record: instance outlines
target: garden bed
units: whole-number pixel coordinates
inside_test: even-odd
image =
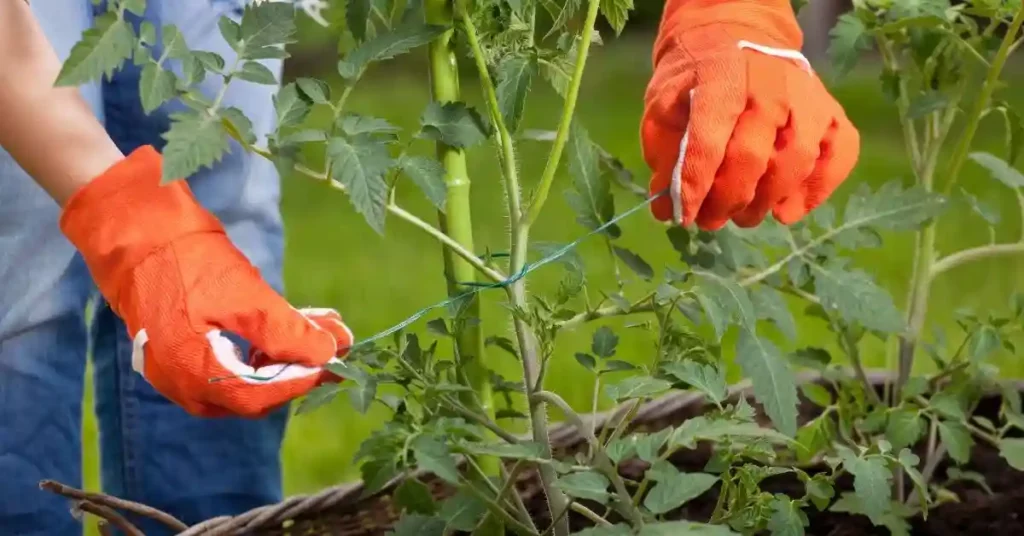
[[[394,481],[376,494],[364,498],[361,482],[340,486],[313,495],[292,497],[279,504],[259,508],[232,518],[219,518],[206,521],[181,532],[181,536],[259,535],[264,536],[385,536],[402,517],[391,501],[391,495],[401,481]],[[1024,474],[1010,467],[997,450],[979,442],[972,450],[970,462],[959,469],[981,474],[987,487],[967,480],[950,484],[948,501],[931,508],[926,519],[919,517],[910,520],[911,534],[918,536],[939,536],[988,533],[1003,536],[1024,535],[1024,486],[1020,486]],[[654,432],[700,415],[704,410],[704,399],[697,393],[677,392],[647,403],[638,412],[630,431]],[[805,530],[808,536],[890,535],[889,529],[873,526],[865,516],[810,509],[807,513],[810,524]],[[539,526],[548,525],[547,506],[536,472],[524,471],[518,479],[517,490]],[[717,486],[669,514],[667,518],[706,522],[714,509],[718,498]],[[556,457],[570,456],[586,443],[573,426],[561,424],[551,429],[551,444],[557,448]],[[705,444],[694,450],[681,450],[669,459],[681,472],[703,471],[711,452]],[[131,511],[136,507],[99,494],[87,494],[52,484],[47,489],[65,494],[79,501]],[[762,482],[762,490],[797,497],[804,495],[804,485],[794,477],[781,475]],[[427,485],[436,500],[447,498],[455,490],[430,474],[420,473],[417,477]],[[631,480],[640,480],[649,465],[636,458],[620,463],[620,475]],[[1001,398],[993,393],[985,397],[979,405],[975,415],[997,420]],[[733,396],[746,396],[765,426],[770,425],[744,383],[733,388]],[[621,418],[625,407],[593,416],[598,429]],[[800,423],[805,423],[819,414],[820,408],[801,398]],[[582,530],[593,523],[574,513],[570,517],[573,531]],[[854,489],[852,479],[844,476],[837,483],[836,494]],[[951,465],[948,458],[936,468],[936,476],[942,476]],[[871,382],[881,389],[888,376],[872,375]],[[818,375],[803,375],[802,381],[819,381]],[[915,449],[923,459],[924,444]],[[1024,393],[1024,382],[1017,389]]]

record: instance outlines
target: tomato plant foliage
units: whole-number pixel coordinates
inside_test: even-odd
[[[404,515],[392,534],[444,534],[502,525],[518,534],[569,534],[569,511],[596,523],[579,534],[804,534],[812,509],[858,513],[895,534],[908,533],[907,518],[927,512],[947,484],[934,470],[946,458],[965,465],[975,442],[992,443],[1012,467],[1024,470],[1024,446],[1011,435],[1024,428],[1020,395],[1000,378],[989,360],[998,351],[1016,352],[1011,340],[1024,319],[1024,298],[1016,296],[1004,311],[959,315],[960,333],[925,335],[928,292],[933,279],[969,261],[1024,252],[1022,242],[986,244],[940,255],[935,246],[936,221],[959,202],[989,227],[1001,220],[989,204],[956,183],[965,165],[980,166],[1023,202],[1024,178],[1014,166],[1024,142],[1024,121],[999,95],[1001,67],[1020,45],[1021,1],[856,0],[834,28],[829,52],[835,76],[843,77],[869,52],[882,57],[881,84],[899,115],[912,177],[854,191],[843,206],[825,204],[804,220],[787,228],[770,219],[752,230],[730,225],[715,233],[675,227],[664,230],[663,245],[679,254],[677,263],[655,267],[625,245],[616,219],[624,199],[642,203],[647,193],[574,115],[576,99],[591,47],[602,45],[594,24],[602,16],[617,35],[627,22],[633,0],[349,0],[344,8],[345,36],[336,87],[309,77],[286,82],[273,96],[274,129],[260,134],[242,111],[224,103],[231,83],[281,84],[265,60],[287,58],[303,10],[322,23],[322,2],[256,2],[217,26],[234,57],[189,48],[178,28],[131,24],[127,15],[143,13],[146,0],[112,0],[71,52],[56,82],[68,86],[109,75],[129,60],[140,66],[139,95],[147,113],[173,100],[183,103],[165,134],[163,180],[174,181],[217,163],[230,150],[244,150],[273,161],[281,173],[323,182],[338,189],[374,232],[384,234],[396,218],[436,239],[448,254],[451,301],[426,321],[424,334],[407,327],[357,347],[347,361],[331,368],[348,381],[318,388],[298,404],[298,412],[312,411],[343,391],[361,412],[378,403],[394,413],[355,455],[371,493],[404,475],[393,496]],[[544,388],[549,362],[572,357],[600,400],[626,405],[628,418],[645,402],[673,391],[699,392],[707,403],[707,413],[655,433],[630,433],[627,417],[595,431],[560,396]],[[418,53],[431,65],[431,99],[411,131],[348,108],[348,97],[364,75],[383,61]],[[618,278],[613,288],[592,288],[583,260],[571,247],[530,242],[529,229],[546,201],[563,159],[571,179],[564,193],[582,233],[604,242]],[[510,225],[508,244],[474,247],[464,151],[495,149],[494,165],[501,168]],[[917,246],[909,301],[900,305],[850,253],[879,246],[894,233],[914,233]],[[554,526],[539,526],[509,485],[524,470],[538,471]],[[551,144],[550,158],[533,192],[521,191],[516,148],[520,139]],[[532,89],[547,84],[563,99],[563,113],[544,130],[522,127]],[[558,411],[587,439],[580,453],[562,458],[553,454],[547,433],[547,409]],[[867,338],[887,342],[894,358],[893,380],[878,390],[861,363]],[[648,355],[623,357],[611,317],[636,316],[632,329],[646,330],[652,343]],[[801,311],[830,327],[836,351],[795,345],[801,333],[793,311]],[[418,189],[445,218],[444,230],[398,206],[393,192],[401,188]],[[1002,155],[971,149],[982,116],[1001,117],[1007,140]],[[477,319],[474,288],[505,293],[511,323]],[[720,496],[711,518],[689,522],[667,521],[668,514],[714,490]],[[702,472],[684,473],[667,462],[672,453],[711,443],[713,456]],[[760,424],[748,399],[731,396],[724,370],[733,359],[772,426]],[[453,65],[474,66],[485,102],[477,108],[461,101]],[[548,261],[564,275],[551,296],[526,291],[523,280]],[[597,323],[591,344],[566,354],[556,344],[560,333]],[[806,485],[806,494],[791,497],[761,490],[763,480],[784,473]],[[1001,423],[972,415],[983,392],[1003,392]],[[458,493],[438,503],[417,479],[419,468],[456,487]],[[616,467],[636,457],[649,465],[640,482],[624,480]],[[502,377],[489,364],[510,354],[523,367],[518,377]],[[912,375],[914,358],[923,351],[935,366],[928,375]],[[808,421],[797,412],[801,395],[821,410]],[[304,146],[322,146],[324,162],[306,159]],[[820,383],[803,384],[796,373],[805,369],[819,373]],[[436,147],[437,159],[411,152],[418,143]],[[214,94],[201,92],[198,83],[211,77],[220,81]],[[852,474],[852,490],[836,489],[836,479]],[[926,444],[923,460],[909,450],[923,440]],[[509,247],[507,255],[477,253]],[[331,121],[311,121],[314,110]]]

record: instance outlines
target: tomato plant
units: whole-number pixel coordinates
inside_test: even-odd
[[[715,233],[674,226],[663,232],[681,262],[657,269],[622,244],[614,188],[623,188],[641,206],[650,197],[592,137],[574,111],[592,47],[602,44],[594,25],[602,15],[617,33],[624,28],[632,0],[348,0],[338,89],[310,77],[283,84],[273,101],[278,124],[266,139],[257,139],[244,113],[221,102],[231,81],[279,84],[259,59],[287,57],[302,11],[323,24],[324,1],[259,2],[246,6],[240,19],[222,18],[218,30],[238,55],[233,61],[186,45],[176,27],[133,26],[127,14],[143,12],[146,0],[113,0],[69,56],[58,82],[72,85],[108,74],[129,59],[141,67],[140,96],[147,112],[175,98],[188,107],[172,116],[164,150],[166,180],[174,180],[216,163],[232,144],[274,161],[282,175],[297,174],[333,186],[365,220],[370,231],[384,234],[395,223],[413,226],[443,247],[449,299],[442,308],[424,310],[426,334],[412,332],[413,321],[357,346],[346,361],[330,367],[347,381],[318,388],[297,405],[308,412],[343,391],[362,412],[374,403],[389,407],[394,416],[367,440],[356,456],[369,492],[421,468],[459,490],[438,504],[421,481],[407,477],[393,493],[405,516],[395,534],[507,529],[521,535],[569,534],[569,512],[591,521],[587,534],[745,533],[803,534],[810,509],[856,512],[895,533],[907,533],[907,519],[924,513],[947,493],[933,471],[945,459],[966,465],[975,441],[993,444],[1013,468],[1024,469],[1024,442],[1012,436],[1024,428],[1020,395],[987,360],[999,347],[1016,353],[1011,341],[1024,319],[1024,298],[1016,295],[1006,311],[961,315],[956,339],[925,342],[924,327],[933,280],[968,261],[1024,253],[1024,239],[941,254],[936,249],[936,223],[951,206],[968,206],[988,226],[999,218],[958,181],[965,165],[980,164],[1024,203],[1024,176],[1014,168],[1024,139],[1024,122],[1000,95],[1006,59],[1019,47],[1024,10],[1018,1],[858,0],[833,29],[830,57],[840,75],[873,50],[882,58],[881,84],[898,112],[912,180],[856,189],[842,210],[828,203],[788,228],[770,219],[752,230],[730,225]],[[596,328],[591,345],[573,356],[598,396],[629,408],[614,425],[597,431],[544,382],[551,360],[570,358],[556,351],[555,341],[565,331],[620,316],[637,316],[632,328],[648,332],[652,349],[641,367],[616,358],[619,336],[609,323]],[[431,99],[413,132],[348,108],[347,99],[367,71],[396,56],[423,52],[429,68]],[[623,267],[613,288],[594,288],[574,247],[531,243],[531,229],[548,201],[564,159],[572,179],[566,198],[584,235],[607,244],[607,262]],[[466,150],[489,144],[504,185],[508,243],[482,246],[474,241]],[[917,243],[905,312],[865,269],[853,266],[849,252],[878,246],[892,232],[913,233]],[[642,403],[678,389],[703,393],[708,412],[657,433],[632,433],[627,426]],[[547,130],[527,130],[520,123],[532,89],[547,83],[562,98],[562,111]],[[558,411],[588,439],[585,451],[561,459],[553,454],[548,435],[548,408]],[[847,365],[821,347],[801,347],[793,306],[828,323]],[[538,471],[552,526],[539,526],[511,485],[524,470]],[[550,143],[550,154],[534,189],[523,191],[517,147],[524,139]],[[888,343],[893,379],[877,390],[863,364],[862,348],[867,337]],[[1000,117],[1007,137],[1005,154],[971,151],[983,117]],[[746,399],[731,397],[724,373],[729,358],[738,365],[772,427],[762,426]],[[671,522],[666,515],[715,487],[719,498],[710,519]],[[667,460],[677,451],[695,448],[699,441],[713,444],[713,457],[703,472],[682,472]],[[544,296],[526,289],[532,271],[553,262],[565,272],[556,292]],[[437,224],[398,205],[396,189],[417,188],[435,207]],[[478,294],[503,292],[510,322],[480,321]],[[807,490],[797,497],[763,491],[761,481],[778,474],[796,475]],[[478,109],[463,101],[459,65],[472,65],[485,103]],[[1001,422],[972,415],[983,392],[1002,391]],[[518,377],[504,378],[490,365],[496,353],[510,353],[521,366]],[[630,458],[649,464],[642,481],[626,480],[616,468]],[[195,88],[206,77],[221,77],[222,90],[211,98]],[[914,360],[922,347],[935,365],[929,373],[915,373]],[[820,406],[813,419],[800,418],[800,397]],[[823,382],[798,382],[796,369],[815,369]],[[323,165],[302,156],[307,145],[324,148]],[[416,144],[433,144],[435,159],[413,153]],[[330,115],[326,125],[308,120],[315,109]],[[729,331],[737,333],[735,348],[720,348]],[[853,476],[853,489],[836,488],[842,475]],[[398,389],[403,396],[382,393],[383,385]],[[626,371],[624,380],[608,380],[610,373]],[[510,431],[518,422],[527,432],[524,437]],[[923,460],[910,448],[924,444]]]

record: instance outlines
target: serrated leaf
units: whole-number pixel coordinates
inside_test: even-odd
[[[969,357],[974,360],[981,360],[987,357],[993,352],[1001,347],[1001,337],[999,332],[993,325],[985,324],[971,335],[968,350]]]
[[[849,197],[843,216],[843,223],[837,230],[857,229],[863,227],[878,227],[895,231],[916,230],[939,214],[949,206],[948,199],[940,195],[924,190],[920,185],[904,189],[898,181],[889,181],[873,192],[865,183]]]
[[[574,122],[571,128],[567,151],[568,165],[574,188],[566,194],[567,202],[576,214],[576,221],[584,227],[592,231],[599,228],[614,217],[614,203],[607,178],[601,173],[597,150],[584,127]],[[621,231],[617,224],[604,229],[603,233],[612,238],[621,237]]]
[[[899,449],[898,461],[903,468],[905,472],[910,478],[921,497],[927,502],[929,497],[928,492],[928,486],[923,476],[918,469],[920,458],[907,448]]]
[[[673,476],[659,479],[655,485],[644,498],[643,505],[653,514],[660,515],[674,510],[710,490],[719,479],[716,475],[702,473],[679,473]]]
[[[376,396],[377,388],[377,382],[375,378],[371,377],[367,377],[364,381],[358,383],[354,386],[347,389],[350,402],[355,410],[361,414],[365,414],[368,410]]]
[[[176,89],[177,79],[173,72],[164,69],[155,63],[147,63],[141,70],[139,82],[139,96],[144,111],[149,114],[176,95]]]
[[[1008,164],[1005,160],[986,152],[973,152],[968,156],[974,162],[988,170],[992,177],[1007,186],[1014,189],[1024,187],[1024,174]]]
[[[354,145],[342,138],[332,138],[327,145],[327,154],[330,159],[333,176],[346,188],[350,201],[358,213],[362,214],[369,225],[380,234],[384,233],[388,189],[383,176],[391,164],[391,159],[385,146],[375,143],[369,143]]]
[[[353,113],[347,113],[339,120],[338,125],[347,136],[354,137],[366,134],[388,134],[400,131],[401,129],[384,119]]]
[[[460,475],[457,466],[446,444],[438,439],[430,436],[421,435],[411,442],[410,447],[415,454],[418,465],[423,469],[430,472],[452,484],[459,484]]]
[[[600,12],[607,20],[618,36],[622,32],[628,19],[629,13],[634,7],[634,0],[601,0],[600,7]]]
[[[399,163],[401,169],[426,196],[439,211],[445,212],[447,197],[447,186],[445,182],[445,170],[441,164],[433,159],[420,156],[403,156]]]
[[[244,48],[241,57],[249,58],[247,51],[292,43],[296,29],[294,18],[294,7],[290,3],[272,2],[262,2],[257,4],[249,4],[245,7],[240,24],[239,38],[244,42]]]
[[[119,18],[115,12],[108,12],[93,18],[93,26],[84,31],[80,39],[72,48],[63,64],[55,82],[57,86],[77,86],[102,77],[109,79],[115,70],[121,66],[124,61],[130,58],[135,44],[135,36],[130,24]]]
[[[965,425],[959,422],[953,421],[940,421],[938,428],[940,438],[945,445],[951,458],[959,464],[964,464],[970,461],[970,454],[974,441],[969,431]]]
[[[250,119],[246,116],[242,110],[236,107],[228,107],[223,109],[219,112],[222,118],[222,125],[234,139],[236,137],[242,140],[247,144],[251,145],[255,143],[257,139],[253,131],[253,126]]]
[[[771,503],[771,515],[767,523],[767,527],[772,536],[801,536],[805,534],[804,528],[809,526],[809,521],[797,502],[784,495],[779,494],[774,497]]]
[[[830,42],[827,53],[837,76],[844,76],[855,67],[861,54],[870,48],[872,40],[863,21],[853,11],[840,16],[837,22],[829,32]]]
[[[695,448],[697,441],[719,441],[725,438],[748,439],[764,439],[780,443],[790,442],[789,438],[772,429],[761,427],[752,422],[742,422],[734,419],[716,418],[708,418],[704,416],[699,416],[688,420],[678,427],[670,438],[669,443],[674,447]]]
[[[592,338],[591,351],[600,358],[609,358],[615,355],[616,349],[620,338],[607,326],[600,326],[594,333]]]
[[[389,32],[381,33],[359,45],[343,60],[339,64],[339,72],[348,79],[357,75],[371,63],[391,59],[397,56],[429,43],[446,31],[447,27],[425,24],[421,21],[407,20]]]
[[[742,369],[745,376],[751,379],[755,396],[764,407],[776,428],[790,437],[795,436],[797,431],[797,411],[798,399],[795,378],[780,350],[772,343],[747,330],[741,330],[737,344],[736,360]]]
[[[356,41],[362,41],[366,38],[367,26],[370,18],[371,4],[371,0],[347,0],[346,4],[345,13],[346,24]]]
[[[1000,456],[1004,458],[1010,466],[1019,471],[1024,471],[1024,439],[1016,438],[1004,438],[999,441]]]
[[[234,74],[237,78],[259,84],[270,85],[276,85],[277,81],[276,77],[272,71],[264,65],[255,61],[248,61],[243,64],[241,69]]]
[[[609,360],[604,363],[604,368],[601,373],[623,371],[635,370],[638,368],[636,366],[630,363],[624,361],[618,360]]]
[[[921,417],[918,411],[907,409],[897,409],[889,414],[885,435],[886,439],[890,442],[894,450],[900,450],[906,447],[913,447],[921,437],[924,431],[924,421]]]
[[[756,314],[759,319],[767,319],[774,323],[783,334],[791,341],[797,338],[797,329],[795,321],[780,292],[770,287],[759,285],[750,292],[750,298]]]
[[[274,97],[274,103],[277,122],[277,128],[282,128],[295,125],[301,123],[307,116],[311,108],[310,104],[303,97],[300,93],[296,84],[294,82],[284,85]]]
[[[671,521],[667,522],[646,523],[637,533],[637,536],[739,536],[739,534],[731,530],[726,525],[716,525],[685,521]]]
[[[991,226],[998,225],[1001,219],[998,207],[991,204],[984,200],[980,199],[972,194],[961,188],[962,195],[970,208]]]
[[[228,149],[228,140],[219,122],[190,111],[171,113],[171,126],[162,136],[167,142],[163,150],[162,182],[167,183],[175,180],[188,178],[202,168],[210,166],[219,161]]]
[[[890,333],[902,332],[905,326],[903,316],[896,307],[891,296],[874,282],[870,275],[860,269],[847,269],[845,260],[831,259],[823,265],[811,264],[814,277],[815,293],[821,301],[822,307],[836,311],[847,321],[859,324],[869,329]]]
[[[461,102],[450,102],[443,105],[432,101],[427,107],[420,119],[422,137],[441,142],[447,145],[458,148],[466,148],[477,144],[487,139],[490,134],[490,127],[483,118],[476,110]]]
[[[497,66],[496,92],[500,111],[508,131],[512,133],[517,131],[525,109],[526,100],[534,77],[537,71],[537,62],[532,58],[515,56],[502,59]]]
[[[846,448],[840,451],[843,461],[843,465],[854,478],[854,489],[863,511],[876,525],[881,523],[882,519],[888,512],[890,507],[892,474],[881,456],[871,456],[864,458],[858,457]]]
[[[605,391],[608,396],[614,400],[624,400],[650,397],[658,395],[668,390],[672,385],[668,382],[657,378],[638,376],[633,376],[614,384],[609,384],[605,386]]]
[[[635,273],[645,280],[650,281],[654,276],[654,271],[650,264],[637,254],[627,249],[617,246],[612,246],[615,255]]]
[[[539,443],[533,442],[524,442],[519,444],[499,443],[490,444],[476,443],[466,443],[466,449],[471,453],[477,455],[500,457],[498,458],[517,460],[521,459],[528,460],[541,460],[545,459],[545,451],[544,446]]]
[[[725,400],[728,388],[723,372],[713,364],[702,364],[691,360],[687,360],[682,362],[670,363],[663,366],[664,370],[679,380],[703,392],[712,402],[719,404]]]
[[[333,401],[341,389],[339,384],[333,383],[327,383],[316,387],[307,393],[299,403],[296,408],[295,413],[296,415],[309,413]]]
[[[929,91],[925,93],[917,95],[911,100],[907,110],[907,119],[919,119],[931,113],[943,110],[950,104],[949,98],[943,93],[936,91]]]
[[[561,477],[556,480],[555,485],[563,491],[572,497],[591,500],[602,503],[606,502],[609,496],[607,490],[610,484],[606,477],[594,471],[572,473]]]
[[[800,388],[805,397],[812,402],[817,405],[824,408],[832,405],[833,401],[831,392],[822,385],[814,383],[806,383],[801,384]]]
[[[395,490],[392,497],[395,504],[404,512],[418,514],[432,515],[436,512],[437,508],[432,496],[430,490],[424,483],[412,478],[403,481]]]
[[[316,104],[328,104],[330,101],[330,87],[324,82],[320,80],[312,78],[301,77],[295,80],[298,87],[306,97]]]
[[[233,50],[237,51],[241,35],[241,28],[239,23],[228,17],[219,17],[218,22],[218,28],[221,35]]]
[[[708,272],[694,271],[698,278],[697,298],[703,309],[708,320],[714,328],[716,336],[716,342],[720,342],[731,320],[738,320],[740,327],[749,330],[754,330],[756,319],[753,305],[746,290],[734,281]]]

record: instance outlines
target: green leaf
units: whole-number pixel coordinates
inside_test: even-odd
[[[900,450],[906,447],[913,447],[921,437],[924,431],[924,421],[921,417],[918,411],[909,409],[898,409],[891,412],[888,417],[888,421],[886,427],[885,437],[891,443],[894,450]]]
[[[862,53],[870,49],[872,38],[868,33],[863,21],[854,13],[850,12],[840,16],[837,22],[830,32],[830,44],[828,48],[828,55],[837,76],[845,76],[855,67]]]
[[[339,120],[338,125],[347,136],[354,137],[366,134],[388,134],[400,131],[401,129],[384,119],[377,118],[354,113],[347,113]]]
[[[981,360],[987,357],[993,352],[1001,347],[1002,341],[999,331],[991,325],[986,324],[981,326],[978,330],[971,335],[968,351],[970,356],[974,360]]]
[[[601,14],[605,17],[618,36],[622,32],[628,19],[629,13],[634,7],[634,0],[601,0],[600,7]]]
[[[299,77],[295,82],[303,94],[313,102],[317,104],[328,104],[330,101],[330,88],[326,82],[317,79],[311,78]]]
[[[864,184],[849,196],[843,217],[844,221],[837,231],[851,230],[869,226],[896,231],[916,230],[946,209],[949,205],[948,199],[941,195],[929,192],[917,185],[906,189],[897,181],[889,181],[873,192],[869,186]]]
[[[672,476],[664,476],[660,478],[644,499],[644,507],[654,514],[659,515],[670,512],[710,490],[719,479],[716,475],[702,473],[678,473]]]
[[[682,362],[672,363],[663,366],[665,371],[680,380],[701,391],[707,395],[708,399],[717,404],[721,404],[727,396],[727,385],[723,372],[713,364],[703,364],[690,360],[686,360]]]
[[[693,271],[698,276],[697,297],[708,320],[714,328],[716,335],[716,341],[721,341],[731,320],[738,320],[740,327],[751,331],[755,329],[756,316],[754,311],[754,307],[746,290],[734,281],[709,272]]]
[[[654,278],[654,269],[644,259],[637,254],[627,249],[617,246],[612,246],[615,255],[621,260],[634,272],[647,282]]]
[[[437,508],[430,491],[426,485],[416,479],[410,478],[403,481],[395,490],[392,496],[394,503],[404,512],[408,513],[432,515],[436,512]]]
[[[822,307],[836,311],[847,321],[857,323],[869,329],[890,333],[900,332],[905,326],[903,317],[893,302],[892,297],[874,282],[870,275],[860,269],[847,269],[846,262],[838,259],[832,259],[823,265],[813,265],[815,292],[821,302]]]
[[[1024,439],[1016,438],[1004,438],[999,441],[1000,454],[1008,463],[1010,466],[1019,471],[1024,471]]]
[[[460,489],[456,494],[444,501],[437,516],[446,521],[446,529],[467,532],[473,531],[487,512],[487,505],[470,492]]]
[[[221,73],[225,67],[225,60],[221,55],[207,51],[194,51],[190,55],[201,64],[204,69],[214,72]]]
[[[341,389],[339,384],[333,383],[327,383],[316,387],[309,392],[301,401],[297,406],[295,412],[296,415],[309,413],[331,402],[336,396]]]
[[[638,458],[648,463],[656,464],[658,460],[660,451],[673,432],[673,428],[665,428],[661,430],[653,433],[638,436],[635,443],[635,449]]]
[[[162,104],[175,96],[177,79],[173,72],[162,69],[157,63],[148,63],[141,69],[139,84],[139,96],[144,111],[148,114],[159,108]]]
[[[262,48],[288,44],[292,42],[296,29],[294,18],[294,7],[288,3],[272,2],[262,2],[258,4],[247,4],[241,18],[239,35],[244,44],[244,50],[240,56],[252,58],[245,53]]]
[[[498,64],[497,70],[496,93],[500,111],[506,126],[510,134],[516,132],[524,112],[526,101],[532,81],[537,72],[537,62],[532,58],[515,56],[502,59]]]
[[[991,226],[997,226],[1001,219],[998,207],[984,200],[980,199],[962,188],[960,188],[962,194],[970,209],[977,214]]]
[[[710,418],[703,416],[698,416],[687,420],[675,430],[669,441],[672,447],[695,448],[697,441],[720,441],[724,438],[745,439],[763,439],[781,443],[790,442],[789,438],[770,428],[764,428],[752,422],[743,422],[732,419],[718,418]]]
[[[582,366],[588,370],[593,371],[596,367],[596,361],[594,357],[588,354],[578,352],[574,354],[575,360]]]
[[[366,37],[367,26],[370,18],[371,4],[371,0],[347,0],[345,14],[346,24],[356,41],[363,41]]]
[[[376,396],[377,388],[377,382],[375,378],[368,377],[363,381],[357,382],[355,386],[347,389],[350,401],[354,409],[361,414],[366,414]]]
[[[828,506],[835,494],[835,491],[827,475],[818,474],[805,482],[806,493],[810,499],[820,511],[824,511]]]
[[[248,61],[243,64],[241,69],[234,74],[237,78],[259,84],[270,85],[276,85],[277,81],[276,77],[272,71],[261,63],[254,61]]]
[[[974,441],[967,427],[962,423],[955,421],[940,421],[938,428],[940,438],[947,448],[950,457],[959,464],[964,464],[970,461],[971,449],[974,443]]]
[[[162,182],[167,183],[175,180],[188,178],[203,167],[207,167],[219,161],[228,149],[228,140],[219,122],[207,117],[202,116],[197,112],[188,111],[171,113],[171,126],[162,136],[167,142],[163,150],[163,167]]]
[[[399,160],[399,165],[404,173],[409,177],[439,211],[445,212],[447,196],[447,186],[445,182],[445,170],[439,162],[430,158],[419,156],[404,156]]]
[[[620,360],[609,360],[604,363],[605,366],[601,373],[611,372],[636,370],[638,368],[634,364]]]
[[[923,476],[918,469],[920,458],[907,448],[904,448],[899,451],[898,461],[913,483],[921,497],[928,501],[928,486]]]
[[[770,287],[759,285],[753,289],[750,295],[751,301],[758,318],[772,321],[790,341],[797,339],[797,330],[795,321],[780,292]]]
[[[714,525],[685,521],[669,521],[671,522],[649,523],[645,524],[642,529],[637,532],[637,536],[738,536],[738,533],[734,532],[724,525]]]
[[[392,531],[387,532],[386,536],[443,536],[446,526],[446,522],[442,519],[422,515],[414,514],[412,515],[405,515],[397,522]]]
[[[1024,187],[1024,175],[1001,158],[986,152],[973,152],[968,156],[971,160],[988,170],[992,177],[1007,186],[1014,189]]]
[[[222,16],[218,20],[218,27],[221,35],[233,50],[237,52],[241,34],[241,29],[240,24],[236,22],[231,18]]]
[[[474,109],[461,102],[450,102],[442,105],[436,102],[431,102],[426,109],[420,119],[422,137],[441,142],[447,145],[458,148],[466,148],[477,144],[487,139],[490,134],[490,127],[479,113]]]
[[[274,103],[278,129],[299,124],[305,119],[311,108],[310,104],[300,94],[296,84],[294,82],[286,84],[282,87],[274,98]]]
[[[870,456],[863,458],[855,456],[852,452],[845,448],[840,451],[843,460],[843,464],[847,471],[854,476],[854,487],[856,496],[859,500],[864,512],[876,525],[881,523],[883,516],[888,512],[890,507],[892,474],[881,456]]]
[[[818,406],[825,408],[833,404],[833,400],[831,392],[822,385],[814,383],[805,383],[801,385],[801,390],[806,398]]]
[[[121,66],[124,61],[130,58],[135,44],[135,36],[130,24],[119,18],[115,12],[108,12],[94,18],[92,27],[85,30],[80,40],[73,46],[56,79],[56,86],[78,86],[101,77],[110,78],[115,70]]]
[[[772,343],[747,330],[741,330],[737,344],[737,355],[736,360],[742,369],[745,376],[751,379],[755,396],[762,405],[776,427],[782,432],[790,437],[795,436],[797,429],[797,411],[798,399],[795,378],[780,350]]]
[[[919,119],[931,113],[943,110],[950,104],[950,99],[943,93],[936,91],[930,91],[916,96],[911,100],[907,110],[907,119]]]
[[[613,463],[617,464],[631,457],[635,454],[637,440],[636,436],[631,436],[627,437],[620,437],[609,442],[606,448],[606,452],[609,458]]]
[[[618,346],[619,338],[608,326],[601,326],[594,332],[591,347],[591,351],[600,358],[609,358],[615,355],[617,344]]]
[[[650,377],[633,376],[614,384],[605,385],[605,391],[608,396],[614,400],[622,400],[651,397],[662,393],[668,390],[672,385],[667,381]]]
[[[633,532],[628,525],[600,525],[584,529],[578,532],[572,533],[572,536],[633,536]]]
[[[517,444],[501,443],[486,444],[482,443],[466,443],[466,450],[472,454],[486,456],[492,456],[505,459],[520,460],[541,460],[545,459],[545,450],[542,444],[530,441]]]
[[[257,139],[253,131],[252,123],[242,110],[236,107],[223,108],[220,112],[222,119],[222,125],[232,137],[238,137],[247,144],[251,145],[255,143]],[[326,138],[322,137],[319,141],[323,141]]]
[[[606,502],[609,496],[607,490],[610,484],[606,477],[594,471],[588,471],[586,472],[578,472],[563,476],[556,480],[555,485],[563,491],[572,497],[591,500],[602,503]]]
[[[950,390],[946,390],[938,393],[931,397],[930,402],[931,407],[944,416],[950,418],[961,421],[967,420],[967,414],[963,403],[958,393]]]
[[[771,516],[768,521],[767,527],[772,536],[801,536],[805,534],[804,528],[809,526],[809,521],[797,502],[781,494],[777,494],[771,502]]]
[[[344,77],[351,78],[357,76],[372,62],[388,60],[429,43],[446,31],[446,27],[434,25],[428,25],[419,21],[411,20],[402,23],[393,30],[389,32],[379,34],[361,44],[339,63],[339,70]]]
[[[411,442],[410,447],[415,454],[418,465],[425,470],[452,484],[458,484],[460,477],[456,463],[447,446],[443,441],[431,436],[421,435]]]
[[[384,233],[388,187],[382,176],[392,163],[386,147],[375,143],[354,145],[341,138],[333,138],[328,142],[327,151],[334,177],[347,189],[348,196],[356,211],[363,215],[369,225],[380,234]]]
[[[614,203],[607,177],[601,173],[597,148],[590,139],[586,129],[575,121],[571,128],[567,151],[568,165],[573,182],[573,189],[566,193],[567,202],[576,214],[578,223],[589,230],[596,230],[614,217]],[[602,232],[613,239],[621,236],[621,230],[616,224]]]

